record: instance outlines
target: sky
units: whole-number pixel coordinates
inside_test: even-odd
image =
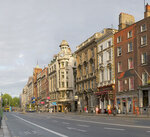
[[[39,67],[44,68],[52,59],[54,54],[56,54],[60,51],[59,46],[62,40],[67,40],[73,53],[75,51],[77,46],[93,35],[94,33],[102,31],[105,28],[110,28],[112,27],[116,29],[118,28],[118,24],[119,16],[120,12],[123,12],[134,15],[136,21],[143,19],[144,15],[144,0],[0,0],[0,93],[8,93],[14,97],[20,95],[24,86],[25,86],[28,80],[29,76],[33,76],[33,69],[36,65],[38,60]],[[148,1],[150,4],[150,0],[146,0],[146,4]]]

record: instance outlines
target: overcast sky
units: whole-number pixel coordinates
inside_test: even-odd
[[[137,21],[143,18],[144,14],[144,0],[0,0],[0,92],[5,93],[10,93],[13,97],[17,96],[21,93],[24,86],[27,82],[29,76],[33,75],[33,69],[36,65],[38,59],[39,65],[42,68],[48,64],[53,57],[53,55],[59,53],[59,45],[62,40],[67,40],[73,52],[76,50],[76,47],[96,32],[100,31],[104,28],[112,27],[117,29],[118,23],[118,17],[120,12],[123,12],[131,14],[135,16],[135,20]],[[150,3],[150,0],[145,1]]]

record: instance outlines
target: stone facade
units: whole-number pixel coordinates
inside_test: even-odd
[[[107,111],[107,106],[110,105],[112,109],[114,102],[114,91],[115,79],[115,75],[114,52],[114,33],[118,31],[117,30],[111,29],[103,29],[104,33],[102,37],[97,40],[98,56],[98,82],[98,91],[95,93],[97,97],[97,107],[99,108],[99,112],[104,113],[108,112]]]
[[[103,35],[101,34],[103,33],[96,33],[91,37],[89,38],[77,47],[76,53],[77,63],[77,74],[76,83],[76,87],[78,98],[78,111],[87,112],[93,112],[95,111],[96,103],[95,96],[94,92],[97,92],[97,81],[96,83],[97,77],[97,45],[96,40]]]
[[[75,87],[74,81],[73,70],[75,63],[75,58],[71,52],[71,50],[67,41],[63,40],[61,44],[60,45],[60,52],[55,57],[49,66],[49,78],[50,92],[49,90],[51,100],[56,101],[57,105],[57,109],[55,106],[54,108],[59,112],[64,112],[64,111],[66,107],[68,111],[74,111],[75,107],[74,97],[75,93],[75,90],[74,85]]]

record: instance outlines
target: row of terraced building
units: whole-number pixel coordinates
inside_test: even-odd
[[[65,109],[72,112],[76,111],[94,113],[107,113],[108,109],[107,110],[108,104],[113,110],[114,106],[121,113],[136,113],[137,107],[140,111],[140,113],[145,113],[150,105],[150,42],[150,4],[145,6],[144,18],[136,23],[133,16],[125,13],[120,13],[118,29],[106,28],[101,31],[96,33],[79,45],[73,54],[67,42],[64,39],[60,45],[60,52],[54,56],[52,61],[43,69],[38,67],[34,68],[33,76],[29,78],[27,83],[23,90],[22,96],[27,98],[22,100],[24,100],[24,107],[28,104],[33,102],[39,109],[47,110],[51,109],[51,112],[64,112]],[[32,101],[35,97],[35,102]]]

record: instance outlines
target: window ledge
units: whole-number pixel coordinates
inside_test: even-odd
[[[147,43],[145,44],[140,45],[141,48],[147,46]]]

